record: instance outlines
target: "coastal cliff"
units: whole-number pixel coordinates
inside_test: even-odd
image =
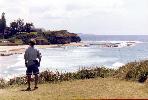
[[[36,40],[36,44],[38,45],[42,45],[55,44],[67,44],[73,42],[80,42],[81,40],[81,39],[77,34],[68,32],[67,30],[61,30],[57,31],[53,31],[39,32],[35,32],[25,33],[27,32],[17,34],[6,40],[9,42],[7,43],[8,45],[10,41],[10,43],[19,44],[29,44],[27,43],[31,40],[29,39],[34,39]]]

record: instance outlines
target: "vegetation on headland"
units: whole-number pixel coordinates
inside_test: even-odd
[[[37,45],[41,45],[56,44],[65,44],[73,42],[80,42],[81,40],[81,39],[77,34],[68,32],[67,30],[51,31],[50,30],[46,31],[45,29],[41,28],[35,28],[34,24],[29,22],[27,22],[25,23],[23,19],[20,19],[20,18],[15,21],[11,22],[9,28],[6,24],[5,13],[2,13],[2,16],[0,20],[0,45],[15,45],[28,44],[28,41],[31,39],[35,39],[37,44]]]
[[[96,78],[100,77],[103,78],[111,77],[119,79],[135,81],[137,81],[144,75],[148,72],[148,60],[144,60],[146,61],[132,62],[127,64],[123,66],[116,70],[115,69],[111,69],[103,67],[89,68],[83,68],[76,72],[69,72],[65,73],[55,72],[55,73],[49,70],[47,70],[43,72],[40,73],[39,78],[39,82],[40,84],[47,83],[56,83],[64,81],[87,79]],[[0,80],[0,88],[3,88],[14,85],[22,85],[27,83],[26,78],[25,76],[21,77],[16,77],[7,82],[3,79]]]

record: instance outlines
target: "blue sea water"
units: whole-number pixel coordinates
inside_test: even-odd
[[[100,48],[99,46],[95,45],[93,45],[85,47],[69,46],[56,48],[52,48],[40,49],[40,51],[42,54],[42,60],[40,70],[42,71],[48,69],[54,71],[59,70],[57,71],[66,72],[71,72],[76,71],[81,68],[84,67],[94,67],[99,66],[97,67],[104,66],[110,68],[117,68],[129,62],[143,60],[148,59],[148,36],[95,36],[95,38],[91,39],[90,38],[91,36],[87,38],[82,37],[83,41],[83,42],[90,41],[96,42],[101,41],[142,41],[134,46],[130,46],[119,48]],[[0,56],[0,64],[4,66],[2,67],[0,67],[0,73],[1,77],[5,77],[10,78],[14,76],[23,75],[25,74],[25,70],[26,70],[24,63],[23,54],[19,55],[14,55],[7,57],[1,58]]]
[[[148,35],[97,35],[85,34],[81,34],[80,37],[81,37],[83,41],[137,41],[148,42]]]

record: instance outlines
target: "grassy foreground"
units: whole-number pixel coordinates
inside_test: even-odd
[[[38,90],[30,91],[21,91],[27,87],[24,85],[20,85],[18,88],[17,86],[5,88],[6,89],[0,89],[0,100],[55,100],[61,100],[80,99],[96,99],[105,98],[103,99],[112,98],[148,98],[148,83],[141,84],[141,83],[136,82],[132,81],[128,81],[122,80],[115,78],[111,78],[107,77],[109,78],[98,78],[90,79],[78,80],[68,81],[64,81],[60,83],[54,84],[52,83],[40,84]]]
[[[139,79],[141,79],[144,75],[148,76],[148,60],[143,60],[145,61],[132,62],[125,65],[116,70],[101,67],[91,68],[83,68],[73,73],[58,73],[60,72],[52,73],[54,72],[48,70],[40,73],[39,78],[39,89],[34,91],[26,92],[28,91],[22,91],[22,89],[26,89],[26,80],[25,76],[20,77],[16,77],[7,82],[3,79],[0,79],[0,100],[53,100],[55,99],[58,100],[81,99],[100,99],[129,98],[148,98],[148,82],[143,83],[139,83]]]

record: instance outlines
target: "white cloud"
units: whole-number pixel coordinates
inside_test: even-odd
[[[7,21],[8,23],[18,18],[23,18],[24,20],[33,22],[37,27],[44,27],[47,29],[67,29],[70,31],[75,32],[103,34],[123,34],[125,33],[130,34],[134,34],[139,33],[148,34],[148,30],[146,26],[148,26],[148,11],[147,13],[148,5],[148,1],[146,0],[12,0],[1,0],[0,3],[0,13],[5,12],[6,14]]]

